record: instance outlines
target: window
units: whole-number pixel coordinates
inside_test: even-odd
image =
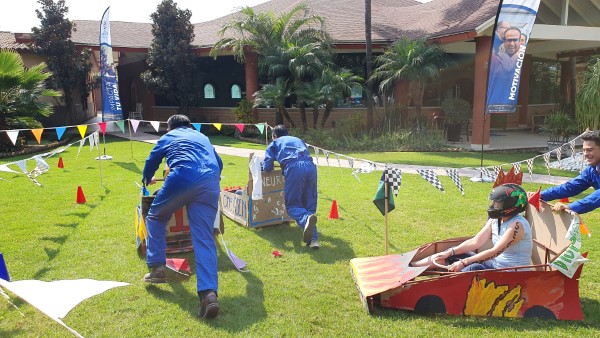
[[[215,92],[214,87],[213,85],[209,83],[204,86],[204,98],[209,99],[214,99],[215,97]]]
[[[354,85],[351,89],[351,98],[354,99],[358,99],[362,98],[362,87],[359,85]]]
[[[231,98],[236,99],[241,99],[241,90],[239,85],[235,84],[231,86]]]

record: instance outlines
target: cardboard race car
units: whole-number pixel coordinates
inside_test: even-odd
[[[467,272],[450,272],[442,268],[412,267],[409,263],[416,262],[437,252],[444,251],[468,238],[454,238],[425,244],[414,250],[404,254],[365,258],[355,258],[351,260],[351,271],[363,305],[371,314],[379,307],[414,311],[418,313],[444,313],[448,314],[502,317],[534,317],[563,320],[584,320],[579,297],[579,279],[586,254],[580,255],[581,241],[579,216],[566,213],[552,213],[550,204],[540,201],[539,211],[529,203],[525,216],[532,226],[533,249],[530,265],[517,269],[497,269]],[[491,247],[491,241],[484,248]]]

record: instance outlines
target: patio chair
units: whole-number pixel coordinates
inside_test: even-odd
[[[142,111],[142,103],[136,103],[136,110],[129,113],[129,119],[142,120],[143,120]]]

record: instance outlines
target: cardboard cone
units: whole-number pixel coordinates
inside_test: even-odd
[[[0,279],[3,279],[7,281],[10,281],[10,279],[6,265],[2,253],[0,253]]]
[[[338,211],[337,204],[336,200],[333,200],[330,213],[329,216],[330,219],[338,219],[339,217]]]
[[[64,168],[64,165],[62,157],[59,157],[58,166],[58,168]]]
[[[86,203],[86,199],[85,197],[82,189],[81,186],[78,186],[77,191],[77,202],[78,204],[82,204]]]

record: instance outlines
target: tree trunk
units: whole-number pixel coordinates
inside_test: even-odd
[[[283,123],[283,116],[281,110],[285,109],[284,108],[283,106],[281,107],[277,107],[275,117],[276,125],[282,125]]]
[[[283,106],[279,108],[282,114],[290,124],[291,128],[295,128],[296,127],[295,124],[291,118],[291,117],[287,111],[287,109]]]
[[[368,81],[371,76],[372,70],[372,50],[371,27],[371,0],[365,0],[365,30],[366,52],[366,75],[365,79],[367,82],[366,88],[367,100],[367,129],[371,130],[374,125],[374,118],[372,92],[370,82]]]
[[[319,109],[317,105],[316,104],[313,108],[313,128],[317,128],[318,119],[319,115]]]
[[[325,107],[325,108],[322,121],[321,124],[321,128],[324,128],[326,122],[330,115],[333,108],[333,106],[331,103],[327,103]]]
[[[307,126],[306,108],[306,104],[305,102],[301,102],[299,107],[301,120],[303,131],[306,132],[308,127]]]

